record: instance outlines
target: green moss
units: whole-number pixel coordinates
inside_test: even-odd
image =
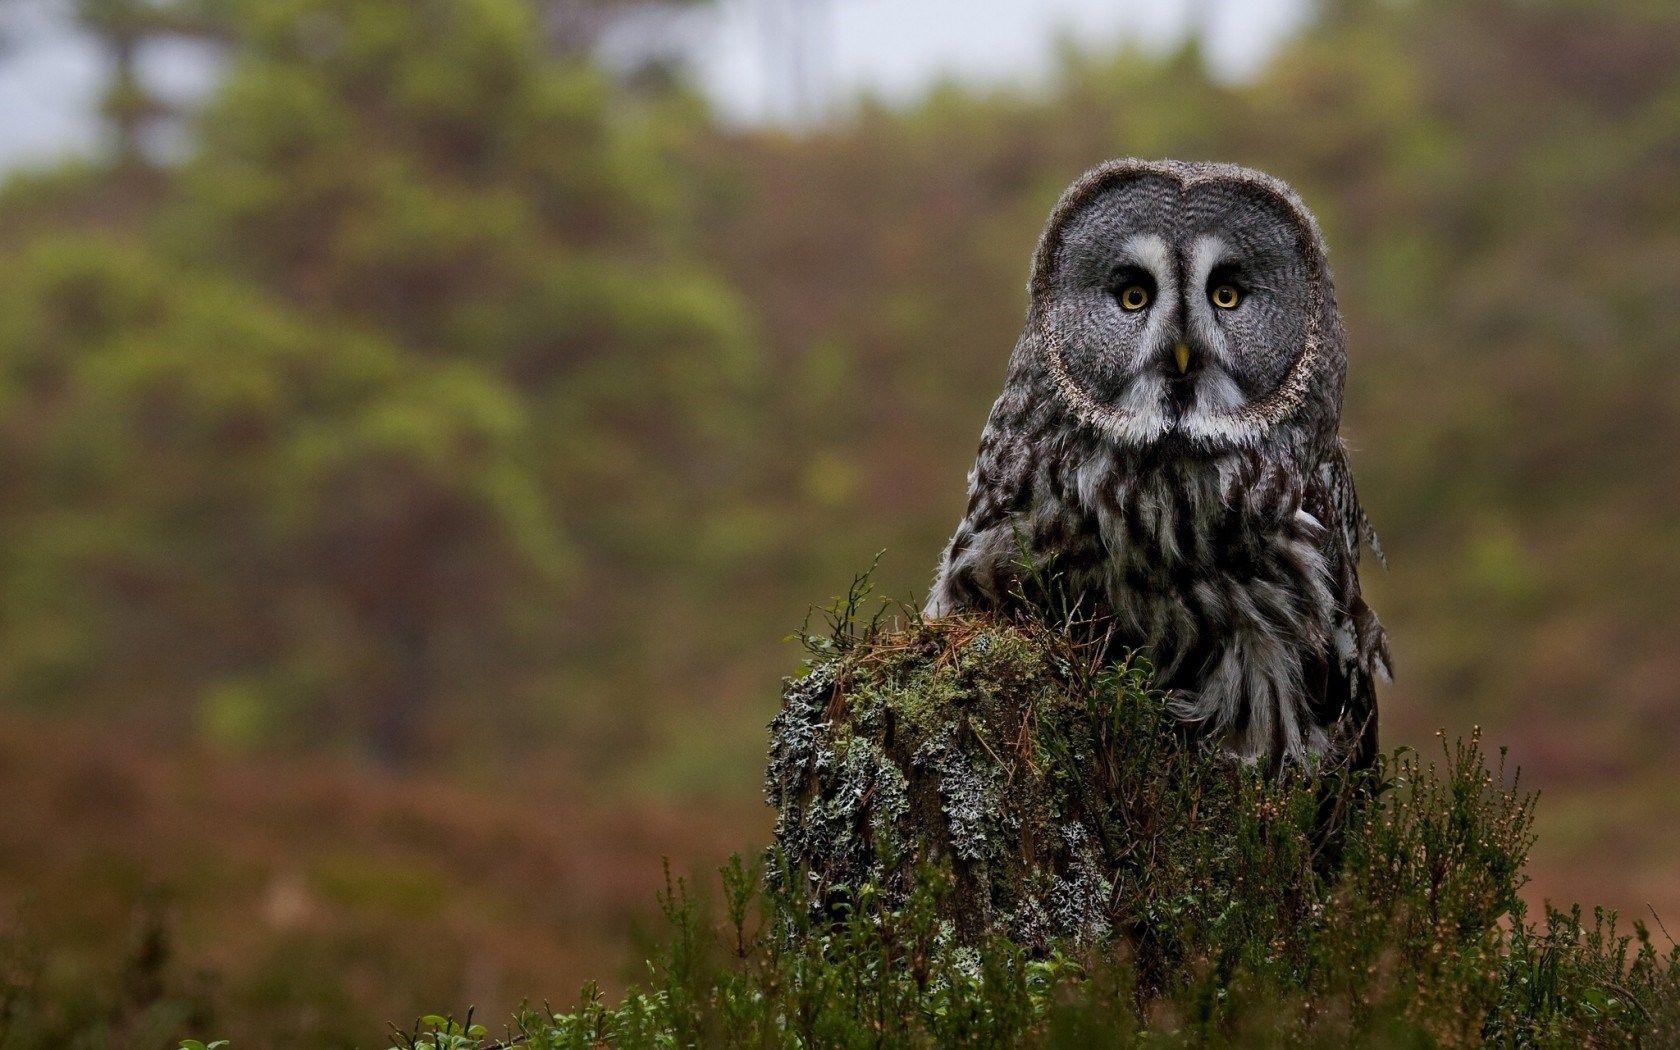
[[[866,882],[880,889],[894,907],[909,898],[915,873],[929,866],[950,880],[956,892],[953,920],[966,940],[997,929],[1039,950],[1058,940],[1095,944],[1112,931],[1113,872],[1124,873],[1140,822],[1158,826],[1160,813],[1144,822],[1129,782],[1172,775],[1162,764],[1217,763],[1182,747],[1160,697],[1146,689],[1147,671],[1136,662],[1101,666],[1071,638],[1040,626],[973,619],[913,624],[818,660],[807,675],[786,685],[784,709],[773,725],[767,795],[780,814],[775,844],[799,873],[799,891],[814,916],[845,902]],[[1116,811],[1107,804],[1114,798],[1134,803]],[[1178,825],[1196,827],[1193,814]],[[1211,768],[1206,782],[1222,780]]]

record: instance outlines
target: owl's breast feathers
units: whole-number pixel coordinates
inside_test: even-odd
[[[1275,764],[1331,754],[1365,765],[1375,754],[1375,699],[1371,681],[1389,670],[1383,631],[1359,592],[1359,547],[1375,540],[1357,502],[1339,441],[1315,462],[1294,462],[1288,454],[1248,450],[1204,458],[1122,451],[1081,427],[1034,426],[1041,413],[1000,403],[973,467],[968,511],[946,551],[928,607],[930,613],[1006,608],[1052,580],[1062,605],[1105,621],[1120,646],[1146,650],[1180,717],[1242,758]]]

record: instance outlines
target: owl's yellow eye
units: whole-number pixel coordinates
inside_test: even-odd
[[[1222,309],[1233,309],[1239,304],[1241,297],[1239,292],[1234,286],[1227,284],[1221,284],[1213,289],[1210,295],[1210,300],[1215,307]]]
[[[1119,302],[1123,309],[1129,312],[1134,312],[1142,309],[1148,304],[1150,296],[1148,291],[1142,284],[1133,284],[1125,287],[1120,293]]]

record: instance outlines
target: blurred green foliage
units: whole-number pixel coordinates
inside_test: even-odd
[[[1347,427],[1366,497],[1395,557],[1395,575],[1374,583],[1398,641],[1402,678],[1387,711],[1402,734],[1523,709],[1564,717],[1589,682],[1621,703],[1567,761],[1590,766],[1652,758],[1678,669],[1666,637],[1680,591],[1674,440],[1680,436],[1680,209],[1671,193],[1680,140],[1680,22],[1661,7],[1504,3],[1333,4],[1251,84],[1210,78],[1194,41],[1170,55],[1067,49],[1049,88],[1033,93],[942,88],[905,111],[865,104],[854,120],[806,136],[721,131],[680,88],[633,93],[551,43],[552,5],[513,0],[230,2],[150,6],[158,30],[222,39],[231,64],[177,159],[148,169],[84,165],[14,177],[0,196],[0,463],[4,464],[0,685],[15,703],[144,723],[167,740],[371,752],[393,764],[429,757],[473,767],[510,747],[546,749],[621,783],[742,790],[774,677],[791,659],[775,642],[808,602],[884,546],[883,583],[914,593],[957,510],[973,442],[1023,311],[1023,262],[1048,205],[1074,172],[1115,154],[1221,156],[1272,170],[1298,185],[1326,225],[1355,347]],[[701,756],[688,743],[703,725],[715,746]]]
[[[8,557],[12,567],[1,669],[8,693],[32,704],[75,704],[229,742],[360,743],[391,762],[413,759],[440,725],[462,725],[487,697],[514,697],[537,712],[560,701],[548,682],[583,621],[579,546],[608,540],[621,558],[677,558],[713,508],[695,495],[696,472],[721,473],[720,457],[740,432],[740,388],[753,374],[744,309],[683,247],[684,191],[657,107],[626,113],[599,72],[547,57],[533,10],[515,0],[416,3],[251,3],[226,83],[202,116],[191,156],[146,188],[74,172],[15,183],[6,206],[14,212],[88,209],[123,191],[136,194],[118,223],[54,223],[7,246],[0,317],[7,401]]]

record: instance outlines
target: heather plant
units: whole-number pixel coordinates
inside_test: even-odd
[[[1080,631],[1028,620],[859,618],[856,587],[812,646],[810,669],[788,683],[773,733],[767,791],[781,818],[762,870],[735,857],[721,872],[721,908],[671,877],[660,900],[668,935],[643,984],[613,1004],[592,984],[574,1006],[525,1011],[494,1037],[479,1023],[435,1016],[397,1035],[403,1049],[615,1046],[1304,1045],[1660,1045],[1680,1026],[1680,948],[1606,912],[1550,909],[1531,919],[1521,896],[1535,799],[1475,735],[1427,754],[1390,752],[1368,778],[1339,777],[1328,790],[1321,770],[1272,777],[1185,740],[1141,660],[1095,661]]]

